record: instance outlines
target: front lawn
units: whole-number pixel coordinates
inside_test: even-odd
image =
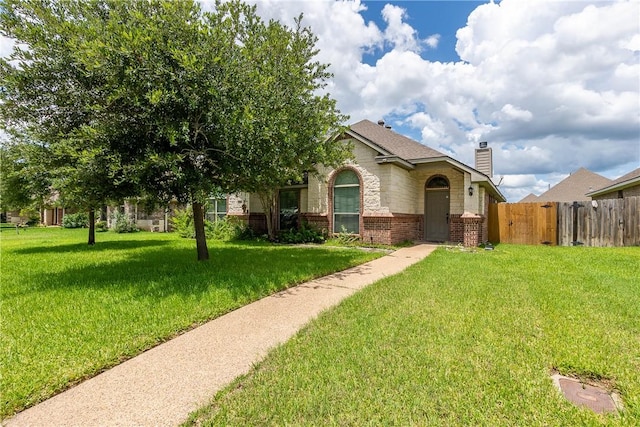
[[[212,404],[193,415],[190,423],[197,425],[416,425],[523,426],[640,425],[640,248],[541,247],[500,245],[493,251],[464,252],[442,248],[402,273],[376,283],[319,317],[291,340],[275,350],[247,376],[240,379],[217,395]],[[600,380],[621,394],[625,408],[621,415],[598,415],[570,404],[554,387],[549,374],[554,370],[588,380]]]
[[[173,234],[151,233],[115,234],[110,232],[97,234],[98,243],[93,247],[86,246],[87,230],[29,228],[16,232],[1,232],[0,345],[0,390],[2,398],[0,419],[42,400],[80,381],[141,352],[187,329],[291,285],[365,262],[382,255],[365,251],[311,247],[302,248],[255,243],[228,244],[209,242],[211,261],[196,262],[195,241],[180,238]]]

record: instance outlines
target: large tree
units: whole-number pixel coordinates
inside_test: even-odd
[[[199,260],[209,259],[204,232],[203,202],[218,187],[228,191],[273,188],[320,163],[334,164],[345,153],[326,136],[337,131],[342,118],[330,98],[317,93],[329,76],[326,66],[313,61],[315,39],[307,28],[289,28],[275,21],[263,22],[254,8],[237,1],[216,4],[214,13],[204,13],[196,2],[95,0],[91,1],[51,0],[28,1],[6,0],[0,12],[2,33],[27,47],[14,51],[13,62],[3,61],[2,69],[10,82],[20,82],[30,90],[20,90],[21,85],[9,84],[3,93],[1,110],[13,128],[29,129],[49,145],[81,154],[93,167],[97,163],[105,168],[86,168],[86,172],[97,171],[94,177],[111,179],[110,185],[125,180],[135,183],[137,191],[167,201],[172,198],[192,204]],[[102,172],[115,170],[118,179]],[[54,48],[46,47],[52,40]]]
[[[294,182],[301,182],[304,174],[317,174],[321,166],[335,166],[343,162],[350,153],[350,147],[336,142],[334,138],[340,129],[340,123],[346,121],[347,117],[340,114],[333,99],[320,93],[330,76],[327,65],[314,61],[317,51],[315,47],[316,39],[310,30],[301,25],[302,16],[298,16],[294,29],[272,21],[267,25],[255,24],[250,30],[251,38],[243,42],[243,54],[254,67],[247,76],[251,83],[251,95],[244,103],[245,109],[244,144],[248,149],[243,152],[242,167],[235,170],[237,180],[245,190],[255,192],[259,196],[266,218],[268,233],[271,239],[275,238],[278,217],[277,204],[280,188]]]

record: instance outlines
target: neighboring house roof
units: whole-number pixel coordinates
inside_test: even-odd
[[[477,183],[485,188],[499,201],[507,200],[490,178],[485,174],[425,145],[399,134],[382,124],[377,124],[367,120],[363,120],[350,126],[346,133],[352,137],[360,141],[379,153],[375,158],[376,162],[382,164],[390,163],[409,170],[415,169],[417,164],[445,161],[456,168],[471,173],[471,181]]]
[[[529,194],[518,202],[519,203],[528,203],[537,202],[539,197],[532,193],[529,193]]]
[[[609,183],[610,184],[586,194],[589,196],[597,196],[611,192],[616,191],[622,190],[633,186],[640,185],[640,168],[638,168],[628,173]]]
[[[596,188],[600,188],[607,185],[610,185],[612,181],[605,177],[596,173],[590,171],[584,168],[581,168],[545,192],[538,196],[536,201],[543,202],[566,202],[591,200],[591,197],[586,194],[592,191]]]

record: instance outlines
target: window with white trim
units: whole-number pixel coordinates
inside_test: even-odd
[[[207,209],[205,217],[208,220],[214,222],[223,219],[227,214],[227,202],[226,198],[209,198],[207,205]]]

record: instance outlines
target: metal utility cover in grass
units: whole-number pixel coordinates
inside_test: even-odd
[[[577,379],[556,374],[553,374],[552,378],[556,386],[565,397],[569,401],[578,406],[585,407],[597,413],[605,413],[616,412],[622,409],[621,402],[617,394],[607,391],[605,388],[585,383]]]

